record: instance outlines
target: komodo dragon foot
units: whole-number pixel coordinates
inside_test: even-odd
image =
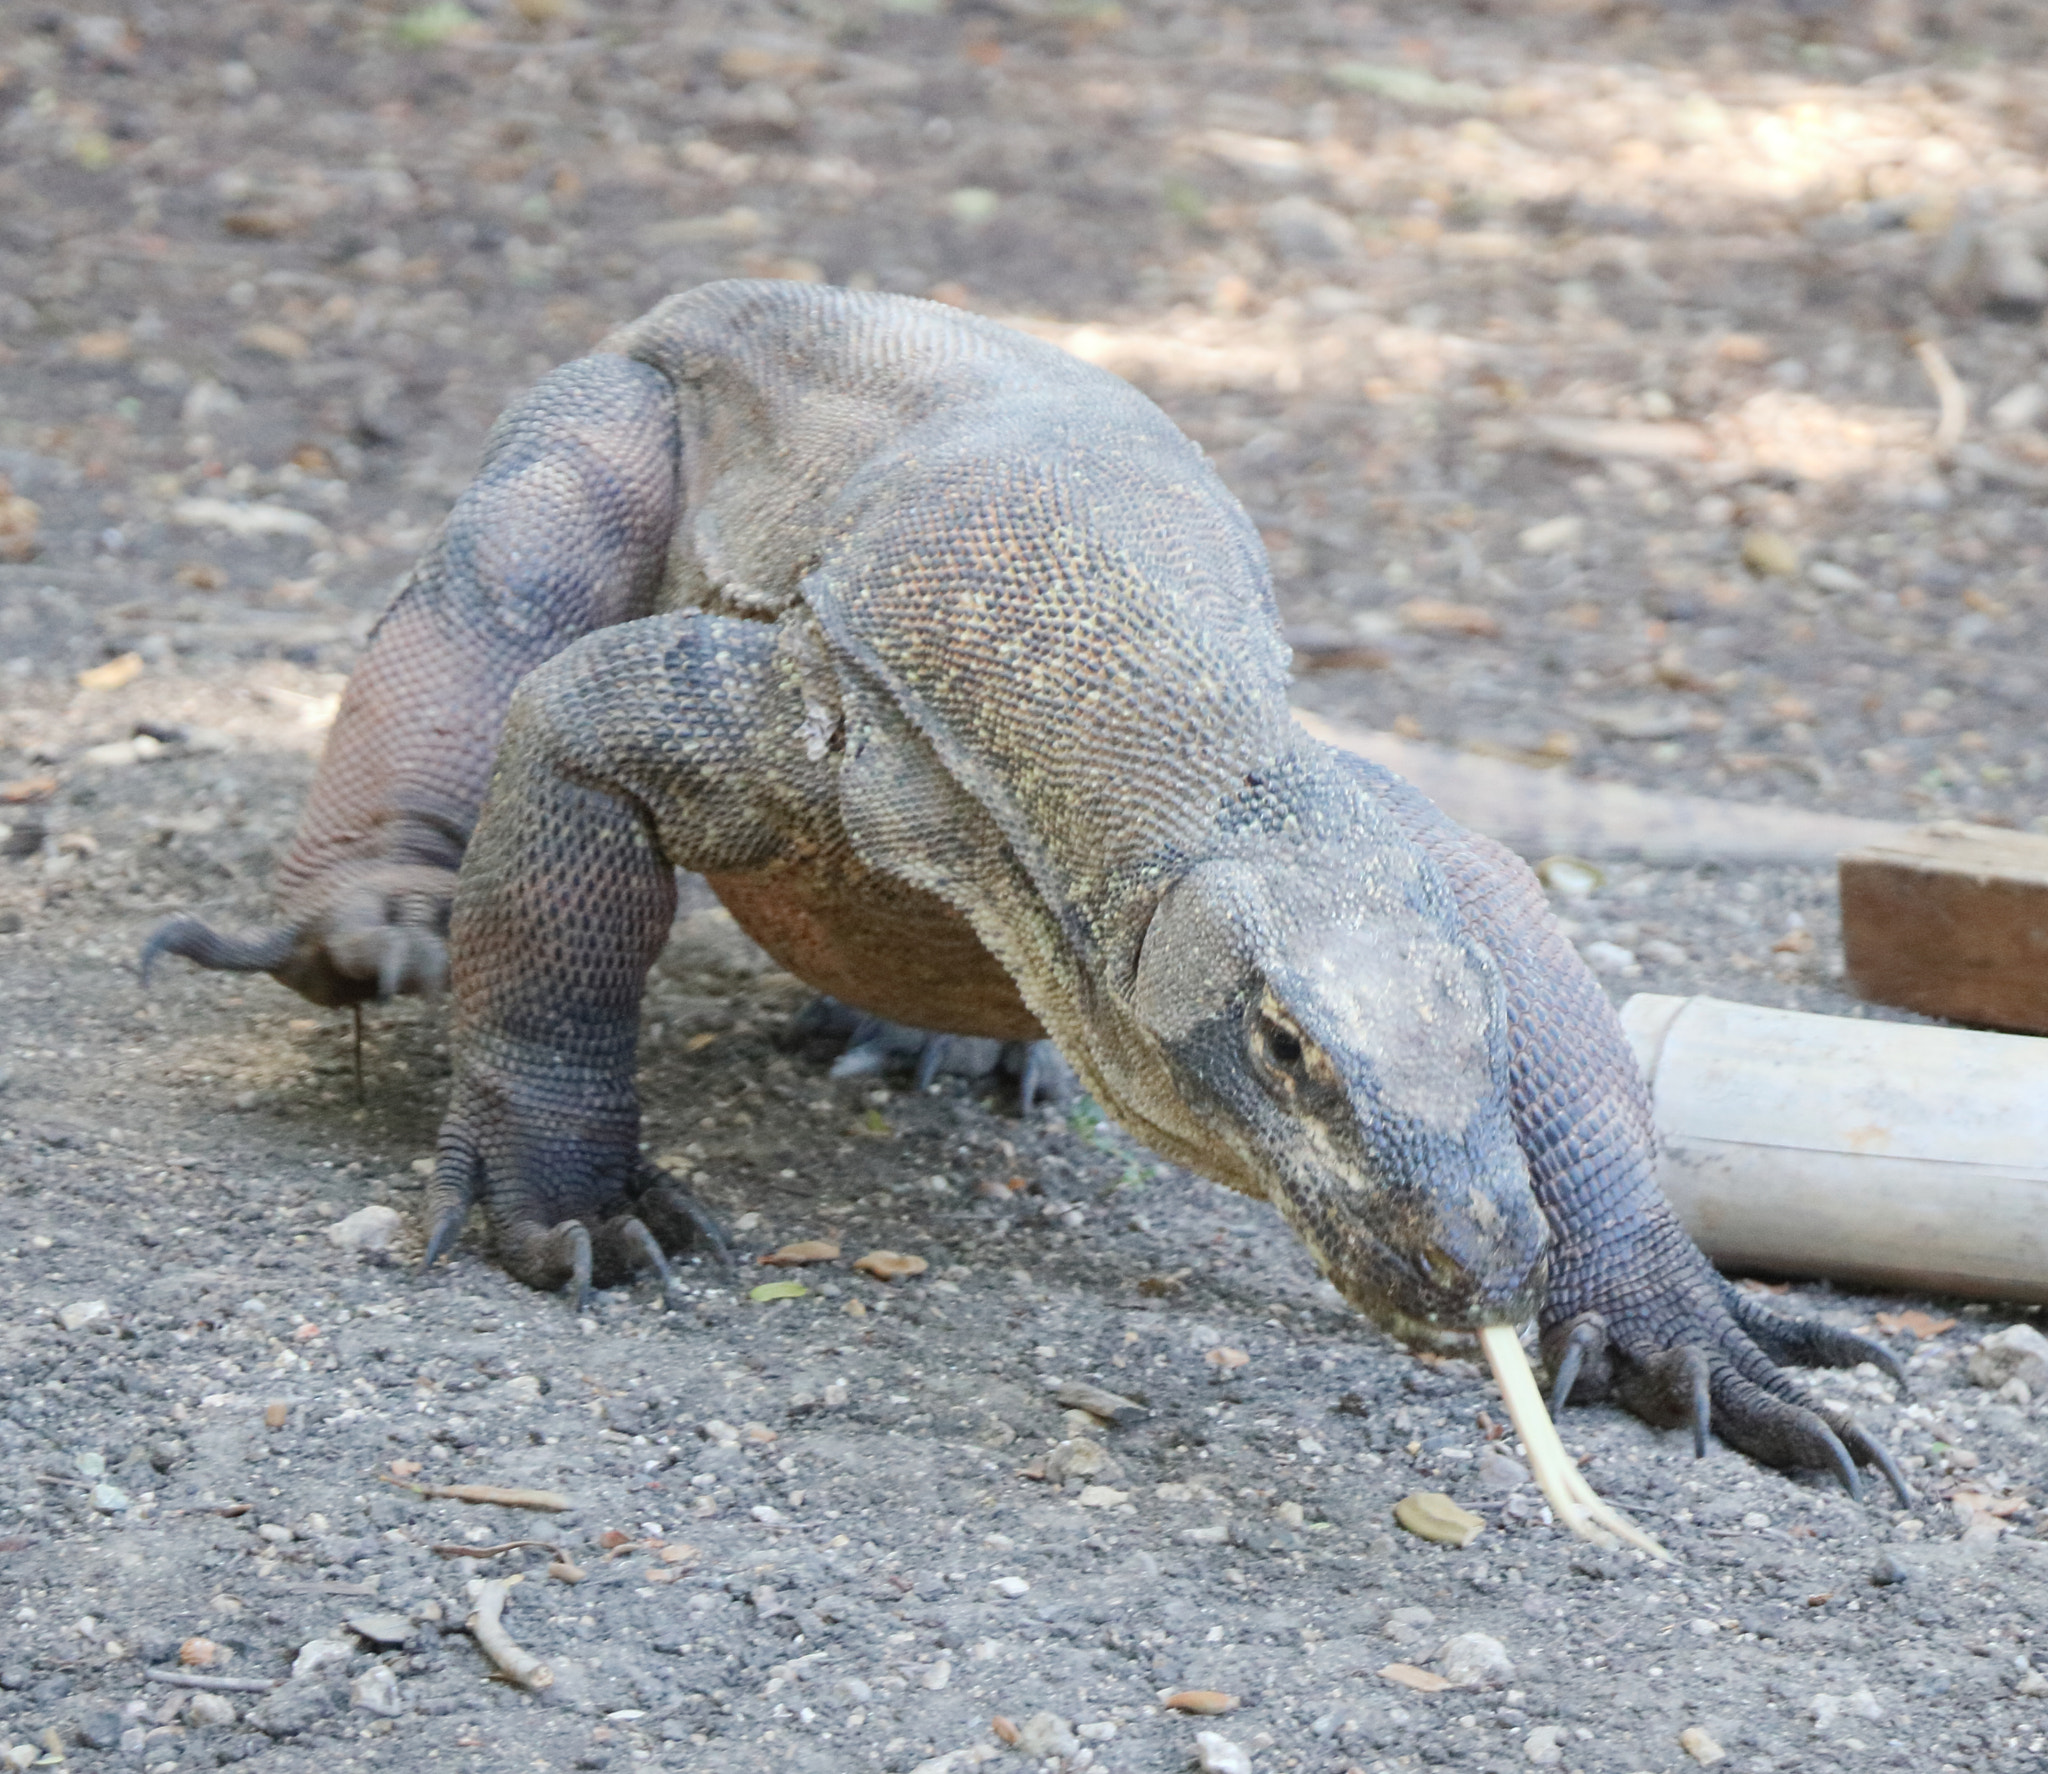
[[[830,1076],[839,1079],[872,1075],[911,1063],[915,1088],[922,1091],[943,1073],[978,1080],[998,1072],[1017,1080],[1018,1112],[1028,1115],[1040,1100],[1061,1107],[1078,1093],[1078,1081],[1052,1041],[1002,1041],[923,1030],[860,1012],[826,995],[813,1000],[792,1022],[793,1037],[822,1036],[844,1041],[843,1050],[830,1066]]]
[[[243,937],[222,936],[194,916],[176,916],[155,927],[138,956],[140,976],[146,987],[158,957],[172,953],[214,971],[267,972],[318,1005],[336,1007],[444,989],[448,973],[447,931],[456,878],[454,870],[416,863],[373,863],[338,868],[320,882],[317,897],[288,906],[284,923]]]

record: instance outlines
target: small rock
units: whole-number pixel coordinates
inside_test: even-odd
[[[340,1708],[338,1691],[324,1682],[294,1682],[262,1699],[247,1715],[247,1722],[268,1735],[279,1738],[299,1735]]]
[[[1531,1731],[1524,1740],[1524,1753],[1529,1762],[1537,1766],[1555,1766],[1562,1762],[1564,1745],[1568,1737],[1568,1730],[1561,1726],[1542,1726]]]
[[[1085,1382],[1070,1382],[1059,1386],[1055,1401],[1063,1407],[1082,1411],[1104,1423],[1115,1426],[1129,1423],[1148,1414],[1146,1408],[1132,1400]]]
[[[1059,1443],[1046,1455],[1044,1466],[1046,1481],[1057,1484],[1071,1478],[1112,1481],[1121,1476],[1121,1468],[1104,1447],[1088,1438],[1073,1438]]]
[[[87,1708],[75,1718],[72,1729],[79,1743],[85,1747],[97,1749],[112,1749],[118,1746],[124,1728],[121,1715],[112,1708]]]
[[[1533,555],[1544,555],[1564,552],[1577,547],[1583,538],[1585,529],[1584,518],[1576,514],[1566,514],[1533,524],[1519,533],[1517,541],[1522,552]]]
[[[1283,258],[1296,263],[1331,264],[1343,261],[1357,248],[1357,228],[1342,213],[1298,193],[1267,204],[1259,213],[1261,228],[1271,246]]]
[[[406,1615],[394,1612],[382,1612],[351,1616],[344,1623],[347,1629],[370,1644],[383,1647],[396,1647],[405,1644],[414,1636],[414,1624]]]
[[[1626,947],[1604,940],[1596,939],[1585,944],[1581,952],[1587,964],[1596,973],[1614,976],[1626,976],[1640,970],[1636,954]]]
[[[129,1509],[131,1499],[123,1489],[109,1483],[102,1482],[93,1486],[90,1495],[91,1506],[96,1510],[105,1513],[115,1513]]]
[[[1798,548],[1787,538],[1772,531],[1757,530],[1746,533],[1741,544],[1741,557],[1744,565],[1758,577],[1794,577],[1800,572],[1800,558]]]
[[[1082,1507],[1104,1508],[1112,1507],[1126,1501],[1128,1493],[1103,1485],[1084,1485],[1079,1494],[1078,1501]]]
[[[521,1404],[538,1402],[543,1395],[543,1386],[539,1376],[521,1373],[502,1382],[499,1390],[504,1397]]]
[[[1701,1727],[1693,1726],[1681,1732],[1678,1739],[1680,1747],[1696,1762],[1703,1766],[1710,1766],[1724,1759],[1727,1753],[1711,1734]]]
[[[191,1724],[202,1726],[224,1726],[236,1723],[238,1716],[236,1707],[225,1694],[201,1692],[193,1695],[186,1708],[186,1717]]]
[[[1606,883],[1605,873],[1594,863],[1578,857],[1566,855],[1555,855],[1538,862],[1536,872],[1544,887],[1566,899],[1581,900],[1589,897]]]
[[[1902,1585],[1912,1580],[1913,1570],[1890,1551],[1881,1552],[1869,1573],[1871,1584],[1878,1586]]]
[[[384,1718],[398,1717],[404,1709],[398,1690],[397,1680],[390,1667],[378,1662],[353,1679],[349,1689],[350,1705]]]
[[[1500,1490],[1512,1490],[1528,1482],[1531,1476],[1528,1468],[1518,1461],[1489,1446],[1482,1451],[1475,1467],[1476,1474],[1482,1482]]]
[[[1504,1686],[1513,1681],[1516,1672],[1505,1647],[1499,1640],[1483,1633],[1471,1632],[1452,1637],[1440,1647],[1434,1660],[1443,1675],[1461,1689]]]
[[[992,1581],[989,1586],[997,1595],[1009,1599],[1019,1599],[1030,1592],[1030,1584],[1026,1580],[1013,1576],[999,1578]]]
[[[11,1770],[25,1770],[33,1766],[43,1753],[35,1744],[13,1745],[0,1754],[0,1764]]]
[[[257,1528],[258,1537],[273,1545],[281,1545],[291,1543],[296,1537],[293,1530],[287,1525],[276,1523],[262,1523]]]
[[[1414,1643],[1428,1627],[1434,1625],[1436,1616],[1427,1607],[1405,1606],[1393,1610],[1383,1625],[1382,1630],[1385,1636],[1399,1644]]]
[[[104,1300],[84,1300],[67,1304],[59,1309],[56,1316],[61,1327],[68,1332],[75,1332],[98,1320],[106,1318],[109,1314],[109,1307]]]
[[[1054,1756],[1064,1757],[1078,1755],[1080,1744],[1069,1721],[1049,1712],[1040,1712],[1028,1719],[1020,1728],[1016,1746],[1030,1760],[1041,1761]]]
[[[178,1648],[178,1660],[181,1665],[191,1668],[204,1668],[224,1659],[221,1649],[215,1642],[204,1637],[194,1636],[183,1641]]]
[[[355,1654],[355,1647],[343,1639],[322,1638],[309,1641],[302,1646],[294,1660],[292,1672],[293,1679],[303,1679],[334,1667],[346,1665]]]
[[[1822,559],[1811,562],[1806,567],[1806,578],[1818,589],[1829,593],[1844,594],[1869,590],[1869,582],[1860,574],[1835,562]]]
[[[1483,1519],[1456,1504],[1449,1496],[1438,1492],[1416,1491],[1401,1499],[1394,1511],[1397,1522],[1412,1533],[1431,1542],[1461,1548],[1470,1544],[1485,1527]]]
[[[373,1204],[360,1209],[326,1227],[326,1235],[338,1248],[373,1254],[389,1252],[402,1222],[402,1216],[390,1206]]]
[[[2048,1696],[2048,1676],[2041,1671],[2030,1667],[2016,1679],[2013,1691],[2020,1696],[2037,1697]]]
[[[2023,1381],[2034,1395],[2048,1388],[2048,1337],[2031,1325],[2017,1324],[1987,1336],[1969,1360],[1969,1374],[1974,1384],[1994,1390],[2015,1377]]]
[[[1253,1774],[1253,1766],[1246,1749],[1215,1731],[1197,1732],[1196,1741],[1199,1765],[1204,1774]]]

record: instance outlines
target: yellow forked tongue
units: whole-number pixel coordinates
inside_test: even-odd
[[[1594,1494],[1576,1464],[1563,1448],[1514,1327],[1492,1324],[1477,1333],[1515,1429],[1526,1448],[1532,1473],[1557,1518],[1579,1537],[1607,1548],[1623,1540],[1668,1563],[1671,1556],[1652,1538]]]

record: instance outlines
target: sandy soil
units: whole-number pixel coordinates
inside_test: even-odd
[[[1476,1369],[1414,1362],[1343,1311],[1276,1220],[1151,1158],[1082,1108],[1021,1119],[985,1084],[842,1080],[782,1033],[802,995],[701,904],[685,918],[647,1007],[649,1129],[752,1250],[829,1235],[845,1254],[777,1304],[702,1271],[688,1313],[621,1290],[580,1321],[468,1249],[423,1283],[409,1223],[388,1255],[340,1248],[327,1230],[369,1205],[412,1211],[445,1077],[440,1011],[406,1004],[369,1017],[359,1104],[348,1029],[270,985],[173,972],[145,997],[130,958],[167,911],[252,923],[363,629],[472,468],[488,420],[515,390],[674,287],[738,272],[932,293],[1026,325],[1134,378],[1208,448],[1267,534],[1310,708],[1603,778],[1878,816],[2041,823],[2047,385],[2038,312],[1939,273],[1958,218],[2024,219],[2043,195],[2048,35],[2031,7],[1267,6],[1042,0],[965,4],[294,6],[172,2],[101,16],[19,7],[0,17],[0,475],[0,620],[0,1259],[9,1280],[0,1326],[0,1740],[80,1766],[758,1769],[1177,1768],[1678,1770],[1724,1755],[1735,1770],[2040,1767],[2048,1683],[2028,1662],[2048,1614],[2039,1408],[1970,1382],[1970,1350],[2016,1311],[1795,1289],[1788,1303],[1897,1339],[1912,1395],[1862,1371],[1823,1382],[1892,1441],[1925,1496],[1900,1512],[1588,1409],[1563,1424],[1597,1484],[1681,1555],[1669,1571],[1561,1540],[1486,1430],[1499,1404]],[[1824,871],[1625,868],[1565,912],[1614,985],[1848,1011]],[[555,1673],[538,1696],[497,1682],[462,1625],[472,1579],[518,1574],[507,1624]],[[1422,1692],[1382,1673],[1477,1632],[1504,1648],[1485,1685]],[[1448,1490],[1489,1524],[1462,1552],[1399,1531],[1391,1506],[1414,1488]],[[421,1498],[398,1478],[559,1490],[562,1513]],[[874,1247],[928,1258],[925,1276],[885,1286],[849,1268]],[[1118,1428],[1062,1410],[1077,1382],[1143,1407]],[[1183,1688],[1235,1696],[1220,1718],[1165,1707]],[[1960,432],[1938,414],[1943,365],[1969,397]],[[189,1669],[226,1692],[153,1682],[193,1639]]]

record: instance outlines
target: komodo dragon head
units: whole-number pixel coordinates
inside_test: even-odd
[[[1200,861],[1177,879],[1153,910],[1139,956],[1131,1008],[1164,1055],[1182,1104],[1203,1120],[1205,1168],[1216,1175],[1219,1147],[1236,1162],[1221,1180],[1274,1202],[1344,1297],[1387,1330],[1412,1341],[1533,1316],[1542,1293],[1547,1232],[1509,1116],[1507,1022],[1494,960],[1443,917],[1414,883],[1361,877],[1355,850],[1331,855]]]

